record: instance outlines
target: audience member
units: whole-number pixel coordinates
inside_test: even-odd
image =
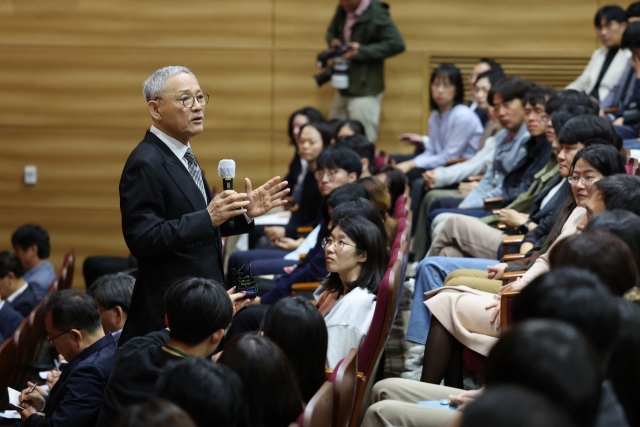
[[[583,91],[598,100],[605,100],[609,92],[619,79],[630,56],[630,51],[621,47],[622,37],[627,25],[625,11],[619,6],[603,6],[597,12],[594,19],[594,23],[603,46],[597,49],[593,54],[583,73],[574,81],[565,88]]]
[[[159,376],[157,386],[159,398],[164,399],[177,405],[190,415],[199,427],[223,426],[228,427],[245,426],[251,408],[245,407],[243,400],[243,388],[241,378],[228,367],[205,359],[189,357],[175,362],[171,362]]]
[[[341,121],[337,129],[337,131],[333,136],[334,141],[339,138],[352,136],[357,135],[361,135],[366,137],[365,129],[363,125],[360,121],[356,120],[345,120]]]
[[[48,426],[95,425],[106,386],[111,373],[117,349],[116,343],[110,334],[105,335],[102,329],[99,310],[95,301],[86,294],[73,290],[64,290],[52,294],[45,303],[45,324],[49,342],[68,362],[63,373],[48,395],[41,390],[30,392],[33,384],[29,382],[28,387],[22,391],[20,398],[26,408],[18,413],[26,426]],[[44,419],[36,413],[45,412]]]
[[[360,177],[370,177],[373,170],[375,151],[374,145],[363,135],[356,134],[351,136],[339,137],[336,141],[335,145],[344,147],[352,150],[360,156],[362,164],[362,171]]]
[[[625,141],[625,147],[638,149],[640,145],[637,140],[638,136],[638,124],[640,121],[640,114],[637,109],[640,104],[640,85],[634,84],[632,89],[630,79],[633,78],[637,79],[640,74],[640,23],[635,22],[628,27],[624,34],[622,42],[622,46],[629,49],[632,53],[631,59],[629,62],[629,70],[624,77],[627,79],[623,84],[626,86],[621,89],[624,93],[624,98],[618,101],[620,107],[617,111],[610,113],[610,118],[614,120],[612,124],[616,125],[616,130]]]
[[[48,259],[50,255],[50,247],[49,236],[46,230],[36,224],[27,224],[20,227],[12,234],[11,241],[13,247],[16,254],[20,260],[25,271],[24,280],[32,285],[39,300],[44,297],[56,276],[53,265]]]
[[[5,251],[0,251],[0,297],[10,305],[23,317],[27,317],[40,300],[36,295],[36,289],[24,280],[24,276],[25,272],[20,260],[16,254]]]
[[[143,402],[157,396],[156,382],[160,373],[168,362],[181,360],[186,357],[207,357],[214,352],[231,320],[234,312],[249,302],[241,300],[243,293],[228,294],[221,285],[211,279],[186,278],[178,281],[169,288],[165,297],[166,310],[165,319],[167,329],[131,339],[119,351],[114,364],[112,374],[106,387],[97,423],[97,427],[110,427],[118,415],[126,406]]]
[[[19,325],[22,321],[24,317],[13,308],[12,306],[2,299],[0,294],[0,344],[12,336]]]
[[[113,426],[116,427],[196,427],[195,423],[189,415],[178,406],[170,402],[160,399],[155,399],[145,403],[132,405],[126,408],[117,419]]]
[[[360,348],[371,323],[376,305],[376,294],[389,260],[384,237],[373,223],[362,217],[351,217],[340,220],[332,230],[330,237],[324,239],[322,245],[325,250],[326,266],[330,273],[314,294],[320,313],[324,316],[329,336],[327,358],[327,366],[332,368],[345,357],[351,348]]]
[[[375,177],[381,182],[386,185],[390,195],[391,200],[390,207],[388,214],[395,217],[395,209],[399,198],[404,194],[406,187],[406,176],[399,170],[391,166],[385,166],[376,173]]]
[[[324,319],[317,308],[306,299],[299,297],[293,298],[284,298],[269,307],[265,314],[261,330],[262,334],[270,339],[283,350],[289,361],[297,382],[303,401],[308,402],[326,380],[325,365],[327,356],[328,336]]]
[[[91,286],[90,290],[94,297],[99,308],[103,329],[105,333],[110,333],[117,343],[124,326],[129,311],[135,280],[134,278],[128,275],[120,274],[110,274],[100,278]]]
[[[288,126],[287,131],[290,145],[295,146],[295,152],[285,179],[288,183],[286,188],[291,190],[291,194],[294,198],[294,205],[299,199],[299,190],[306,175],[308,165],[304,159],[301,159],[298,150],[299,136],[301,127],[308,123],[318,123],[324,120],[322,114],[316,109],[312,107],[305,107],[292,113],[288,120]]]
[[[284,352],[268,338],[248,334],[244,334],[233,338],[226,346],[217,362],[229,367],[239,375],[242,381],[244,392],[242,402],[249,418],[249,425],[256,427],[286,427],[297,419],[303,410],[303,402],[294,373]]]
[[[387,246],[391,247],[396,237],[398,223],[396,219],[392,217],[387,213],[391,206],[391,201],[390,194],[386,186],[373,177],[366,177],[358,180],[358,183],[364,187],[368,194],[368,198],[379,211],[380,215],[384,223]]]

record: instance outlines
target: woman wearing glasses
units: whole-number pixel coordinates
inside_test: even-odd
[[[330,237],[325,238],[322,245],[325,251],[326,268],[330,273],[315,294],[318,308],[325,319],[328,335],[327,367],[333,368],[348,352],[351,348],[360,348],[368,331],[375,311],[377,290],[386,270],[389,258],[386,248],[385,237],[380,228],[361,216],[343,218],[332,230]]]

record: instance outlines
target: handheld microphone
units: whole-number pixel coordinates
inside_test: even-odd
[[[222,178],[223,186],[223,191],[228,190],[233,190],[233,179],[235,176],[235,171],[236,165],[234,160],[228,159],[224,159],[219,162],[218,169],[218,175]],[[234,228],[234,218],[230,218],[228,221],[229,228]]]

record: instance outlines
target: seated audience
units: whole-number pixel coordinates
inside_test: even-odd
[[[196,427],[195,423],[189,415],[178,406],[170,402],[160,399],[155,399],[145,403],[133,405],[124,410],[113,425],[115,427]]]
[[[27,317],[38,303],[40,300],[36,295],[35,288],[24,280],[24,270],[20,261],[16,254],[5,251],[0,251],[0,297],[10,305],[23,317]]]
[[[40,390],[31,391],[32,383],[28,383],[28,387],[22,391],[20,398],[26,408],[18,413],[26,426],[95,426],[106,385],[111,373],[118,346],[110,334],[105,335],[102,329],[99,310],[95,301],[84,293],[69,289],[54,293],[48,299],[44,307],[45,313],[45,325],[49,342],[68,362],[63,373],[48,395]],[[44,412],[44,419],[37,413]]]
[[[306,107],[292,113],[288,120],[288,126],[287,131],[290,145],[295,146],[294,156],[289,166],[289,170],[284,180],[288,182],[287,188],[291,189],[291,195],[294,199],[294,205],[299,199],[299,190],[306,175],[308,167],[307,161],[300,157],[298,149],[299,137],[301,127],[308,123],[318,123],[323,122],[324,118],[318,110],[312,107]]]
[[[406,176],[399,170],[391,166],[385,166],[376,173],[375,177],[382,183],[386,185],[390,196],[390,207],[388,213],[389,216],[395,217],[395,210],[398,199],[404,194],[406,186]]]
[[[189,414],[199,427],[223,426],[228,427],[242,426],[246,425],[246,418],[251,409],[246,407],[243,401],[243,388],[241,378],[228,367],[205,359],[189,357],[169,364],[159,377],[157,385],[159,399],[164,399],[177,405]]]
[[[12,235],[11,242],[15,252],[22,264],[25,271],[24,280],[33,286],[38,299],[42,299],[45,295],[56,276],[53,265],[48,259],[50,255],[50,247],[49,236],[46,230],[36,224],[27,224],[18,228]]]
[[[568,85],[565,89],[575,89],[585,92],[597,100],[605,100],[609,92],[621,77],[630,55],[629,51],[621,47],[622,37],[627,27],[627,21],[625,12],[619,5],[601,7],[595,15],[594,22],[599,38],[603,45],[595,51],[582,74],[574,81]]]
[[[640,114],[639,110],[640,102],[640,85],[634,85],[632,89],[626,88],[625,99],[621,102],[622,104],[618,111],[610,113],[609,117],[612,119],[617,131],[624,140],[625,147],[636,149],[640,148],[640,143],[638,143],[638,124],[640,121]],[[640,74],[640,23],[636,22],[628,27],[624,34],[622,45],[631,50],[632,56],[629,64],[631,69],[626,77],[629,79],[631,75],[637,79]],[[630,81],[627,86],[632,86]]]
[[[0,345],[7,339],[11,338],[17,328],[25,317],[16,311],[12,306],[2,299],[0,294]]]
[[[323,318],[317,308],[306,299],[299,297],[293,298],[284,298],[269,307],[265,314],[260,333],[269,338],[280,347],[289,360],[299,388],[303,401],[308,402],[318,390],[326,380],[325,369],[328,340],[327,328]]]
[[[165,321],[168,328],[129,340],[119,351],[113,367],[113,371],[105,390],[97,423],[97,427],[110,427],[121,411],[128,405],[137,404],[156,397],[157,391],[156,383],[160,373],[168,362],[177,361],[187,357],[208,357],[214,352],[231,320],[234,311],[246,305],[249,301],[241,301],[243,294],[226,292],[222,286],[213,280],[194,278],[186,278],[178,281],[169,288],[165,297],[166,310]]]
[[[330,237],[324,239],[322,246],[325,250],[326,266],[330,273],[314,294],[318,309],[325,319],[329,337],[327,357],[327,366],[332,368],[345,357],[351,348],[360,349],[372,320],[376,303],[376,294],[389,260],[384,237],[373,223],[362,217],[342,218],[333,228]]]
[[[110,274],[100,278],[91,286],[90,290],[94,297],[99,308],[104,332],[111,334],[116,342],[118,341],[124,325],[126,321],[130,306],[135,280],[132,276],[121,274]]]
[[[337,131],[332,138],[335,142],[339,138],[352,136],[357,135],[361,135],[366,137],[365,129],[363,125],[360,121],[356,120],[344,120],[339,123],[337,127]]]
[[[367,197],[378,210],[385,226],[385,233],[387,246],[391,247],[396,237],[397,231],[398,221],[387,213],[391,207],[391,201],[390,194],[386,186],[373,177],[359,178],[358,183],[364,187],[369,197]]]
[[[291,366],[284,352],[268,338],[248,334],[244,334],[233,338],[226,346],[217,362],[229,367],[239,375],[243,384],[244,393],[242,402],[249,418],[249,425],[253,426],[276,427],[286,427],[297,419],[303,410],[303,401]]]
[[[337,139],[335,145],[344,147],[352,150],[360,156],[362,164],[362,171],[360,175],[361,178],[366,177],[370,177],[373,170],[375,151],[375,146],[363,135],[351,135],[353,136],[340,137]]]

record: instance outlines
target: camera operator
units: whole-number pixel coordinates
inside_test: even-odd
[[[348,88],[337,91],[331,106],[329,119],[358,120],[364,125],[367,138],[374,143],[376,139],[384,87],[384,59],[403,52],[405,47],[402,37],[389,15],[389,6],[377,0],[340,0],[336,12],[328,29],[326,39],[331,49],[338,49],[341,45],[349,48],[340,58],[350,61],[348,72],[349,82]]]

